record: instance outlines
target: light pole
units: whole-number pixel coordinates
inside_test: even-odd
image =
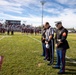
[[[23,22],[26,26],[26,22],[28,21],[23,21]]]
[[[45,1],[41,1],[42,9],[42,24],[41,24],[43,27],[43,7],[45,3]]]

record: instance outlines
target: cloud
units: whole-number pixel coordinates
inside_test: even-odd
[[[18,19],[24,21],[28,21],[25,23],[30,24],[34,24],[32,25],[37,26],[41,25],[41,21],[42,21],[41,17],[41,13],[42,9],[41,10],[41,5],[40,1],[42,0],[31,0],[33,1],[29,0],[20,0],[22,1],[16,0],[8,0],[10,1],[6,0],[0,0],[0,19],[6,19],[4,20],[9,19],[14,19],[14,20]],[[67,7],[66,5],[71,6],[75,6],[76,2],[75,0],[55,0],[55,2],[53,1],[49,1],[47,0],[44,6],[44,24],[46,21],[50,22],[50,23],[54,28],[55,24],[54,22],[57,21],[61,20],[62,21],[64,26],[68,28],[69,27],[75,27],[76,29],[76,20],[75,22],[76,18],[76,8]],[[61,5],[62,4],[64,5]]]
[[[12,2],[11,0],[11,2],[7,0],[0,0],[0,6],[18,6],[16,7],[21,6],[21,4]]]
[[[6,12],[13,12],[21,14],[23,9],[21,8],[21,4],[17,3],[10,2],[5,0],[0,0],[0,10]]]
[[[53,22],[58,21],[62,21],[65,28],[66,26],[66,28],[75,27],[76,29],[76,14],[74,13],[76,10],[70,9],[64,9],[62,13],[60,13],[60,15],[56,17],[57,16],[51,17],[47,16],[47,18],[46,16],[44,20],[45,22],[48,21],[50,22],[50,25],[51,23],[54,27],[55,25],[55,23]]]
[[[28,10],[33,10],[38,12],[38,8],[41,9],[40,5],[40,1],[34,0],[33,1],[29,0],[21,0],[23,1],[15,0],[8,0],[10,1],[6,0],[0,0],[0,10],[6,12],[6,11],[10,12],[14,12],[20,14],[22,14],[25,10],[29,11]],[[30,13],[31,12],[29,12],[29,13]]]
[[[64,4],[68,2],[68,0],[55,0],[58,2],[62,4]]]
[[[72,6],[76,5],[76,0],[55,0],[58,2],[62,4],[68,5],[72,5]]]
[[[51,24],[54,28],[55,27],[55,23],[53,22],[58,21],[62,21],[63,22],[63,26],[67,28],[74,27],[76,28],[76,15],[72,13],[72,10],[67,12],[66,10],[69,10],[67,9],[65,10],[66,12],[62,14],[59,14],[61,15],[57,17],[53,16],[55,17],[48,16],[44,16],[44,23],[48,21],[49,23],[50,21],[50,26]],[[31,24],[35,26],[37,26],[41,25],[41,17],[39,16],[34,16],[30,15],[29,17],[24,17],[16,16],[7,15],[9,14],[0,13],[2,16],[2,18],[8,19],[10,19],[10,18],[15,20],[18,19],[24,21],[26,21],[26,24]],[[69,12],[69,13],[68,14],[68,12]],[[67,15],[66,16],[66,14],[67,14]],[[8,16],[8,18],[7,17]],[[6,17],[6,18],[5,18],[5,17]]]

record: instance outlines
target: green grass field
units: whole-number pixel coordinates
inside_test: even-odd
[[[6,36],[8,35],[1,35],[0,33],[0,55],[4,56],[4,60],[2,66],[2,68],[0,72],[0,75],[57,75],[57,72],[60,71],[56,69],[52,69],[52,66],[47,66],[48,62],[43,60],[44,57],[41,56],[42,50],[42,48],[41,43],[36,40],[33,39],[29,37],[28,36],[28,35],[24,34],[24,35],[20,33],[15,33],[15,35],[11,36],[12,35]],[[70,49],[67,52],[67,56],[74,60],[76,60],[76,34],[69,34],[68,39],[70,45]],[[76,63],[72,63],[71,64],[70,59],[65,60],[67,61],[66,64],[66,74],[64,75],[76,75]],[[30,36],[39,40],[40,40],[40,35],[35,35],[37,36],[31,35],[29,35]],[[56,53],[55,56],[55,60],[54,65],[56,62]]]

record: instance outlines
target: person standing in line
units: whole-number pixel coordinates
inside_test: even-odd
[[[47,65],[52,65],[54,60],[54,39],[53,41],[54,37],[54,31],[52,27],[50,26],[49,22],[46,22],[45,24],[46,30],[46,34],[45,32],[46,38],[45,42],[46,44],[46,59],[44,60],[48,59],[47,60],[51,62]]]
[[[66,52],[69,47],[69,45],[67,39],[68,33],[67,29],[66,29],[62,26],[62,22],[57,22],[56,26],[57,28],[55,39],[56,41],[56,46],[55,44],[56,48],[57,58],[57,62],[55,66],[53,66],[53,68],[57,69],[61,69],[60,70],[58,73],[59,74],[64,74],[65,72],[65,60]]]
[[[14,35],[14,25],[11,25],[11,35]]]
[[[7,35],[11,34],[10,33],[11,25],[7,25]]]
[[[46,55],[46,50],[45,39],[46,38],[45,34],[46,30],[44,25],[43,27],[41,39],[42,45],[43,50],[42,55],[43,56],[45,57]]]

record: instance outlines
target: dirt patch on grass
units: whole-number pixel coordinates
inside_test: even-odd
[[[40,67],[44,65],[46,63],[38,63],[37,66]]]

